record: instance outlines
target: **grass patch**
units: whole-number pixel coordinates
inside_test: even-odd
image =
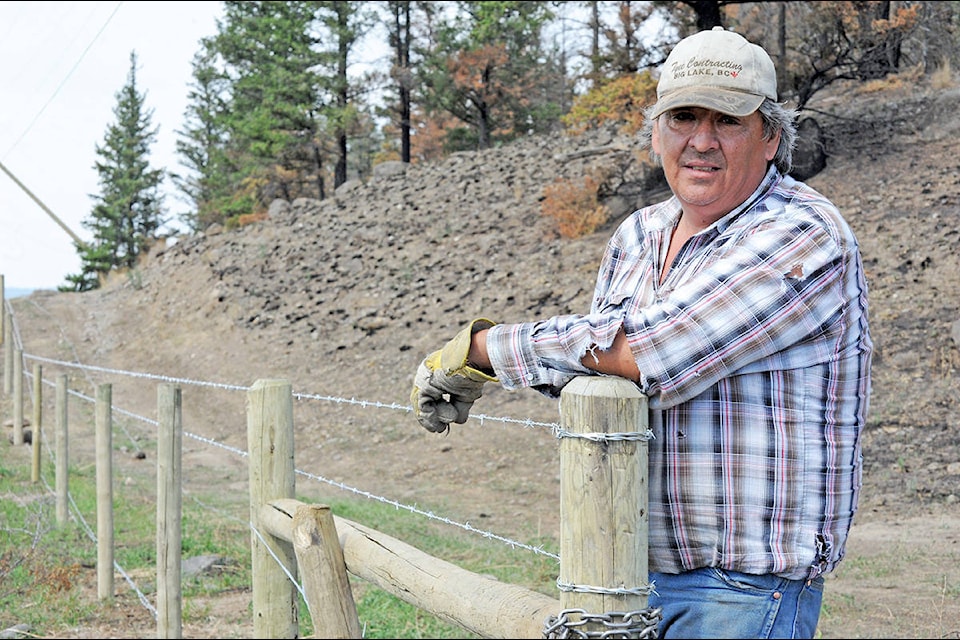
[[[27,624],[30,636],[49,637],[94,624],[107,607],[97,597],[97,507],[96,474],[93,464],[69,469],[69,520],[61,525],[56,520],[56,498],[52,489],[55,473],[52,462],[44,467],[40,484],[30,481],[29,449],[25,446],[22,453],[8,448],[0,459],[0,629]],[[375,500],[327,501],[335,515],[368,526],[465,569],[556,596],[557,561],[551,557],[508,545]],[[199,505],[185,498],[181,518],[182,559],[205,555],[218,557],[217,570],[183,577],[183,622],[201,621],[214,613],[216,595],[251,589],[249,522],[218,510],[218,505]],[[114,484],[113,505],[114,561],[150,602],[156,601],[156,506],[151,484],[137,483]],[[350,575],[351,583],[364,638],[474,638],[463,629],[410,605],[371,584]],[[302,598],[300,605],[301,638],[313,635],[313,624]],[[127,593],[110,604],[130,609],[144,607]],[[557,554],[555,540],[518,541]],[[116,578],[115,590],[126,590],[122,578]]]

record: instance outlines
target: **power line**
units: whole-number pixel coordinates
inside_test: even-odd
[[[77,59],[74,64],[63,79],[58,85],[54,91],[21,134],[10,147],[4,156],[5,158],[18,145],[29,132],[46,109],[52,102],[80,64],[93,45],[99,38],[123,3],[119,2],[97,33]]]

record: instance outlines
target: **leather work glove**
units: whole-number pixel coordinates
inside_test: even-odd
[[[497,378],[467,364],[472,335],[478,331],[494,326],[494,322],[481,318],[472,321],[441,349],[430,354],[420,364],[415,375],[411,398],[414,412],[421,426],[434,433],[443,433],[447,431],[451,422],[461,424],[465,423],[472,405],[482,394],[482,387],[487,382],[497,382]]]

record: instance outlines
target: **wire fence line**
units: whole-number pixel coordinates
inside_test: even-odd
[[[15,317],[11,312],[5,318],[13,324],[13,345],[5,344],[5,349],[15,346],[24,361],[79,371],[91,387],[96,386],[91,373],[106,374],[134,379],[235,392],[248,392],[249,386],[106,367],[51,358],[22,351],[22,341]],[[469,522],[461,522],[407,503],[356,487],[344,481],[336,480],[302,469],[295,469],[295,473],[302,478],[390,506],[511,547],[542,555],[559,562],[559,555],[547,551],[541,546],[533,546],[487,530],[475,527]],[[384,410],[409,413],[414,409],[408,405],[304,392],[294,392],[293,397],[300,401],[310,401],[358,408],[364,410]],[[487,423],[497,423],[547,429],[557,438],[563,433],[558,423],[479,414],[470,415],[470,420],[482,426]],[[156,621],[158,610],[131,576],[115,559],[113,568],[127,583],[141,604]],[[206,446],[216,447],[239,458],[248,457],[248,451],[184,429],[183,435]],[[155,429],[159,421],[111,403],[111,411]],[[71,515],[83,529],[90,540],[97,545],[96,530],[88,524],[70,495]],[[142,451],[139,441],[121,421],[113,421],[112,425],[123,432],[135,450]],[[66,393],[83,402],[95,405],[97,399],[75,389],[68,389]],[[30,371],[24,368],[22,374],[26,379],[45,386],[56,387],[56,383],[43,377],[37,382]],[[47,440],[47,430],[40,430],[39,434],[50,459],[55,461],[55,450]],[[282,567],[301,594],[302,588],[288,568]],[[245,521],[255,535],[262,536],[251,521]],[[217,510],[238,522],[242,520],[223,510]],[[49,482],[41,476],[45,488],[52,493]],[[211,507],[194,498],[197,503],[205,508]],[[273,558],[282,565],[280,558]]]
[[[297,475],[348,492],[426,517],[480,535],[485,538],[497,540],[515,548],[525,549],[559,560],[557,555],[544,551],[542,547],[532,546],[473,526],[468,522],[459,522],[420,508],[360,489],[351,485],[300,469],[296,469]],[[214,382],[149,373],[107,368],[75,362],[66,362],[23,352],[24,359],[70,368],[158,381],[164,383],[207,387],[231,391],[249,391],[249,386]],[[322,401],[368,409],[386,409],[408,413],[412,411],[412,406],[393,403],[387,403],[334,396],[294,392],[294,399]],[[486,422],[498,422],[533,428],[547,428],[555,435],[564,433],[558,423],[548,423],[529,420],[479,414],[469,418],[482,424]],[[198,434],[184,431],[184,436],[205,444],[217,447],[241,457],[247,457],[247,451]],[[111,409],[148,425],[157,426],[157,421],[115,406]],[[95,399],[74,390],[67,390],[71,395],[85,401],[93,403]],[[54,382],[43,380],[44,384],[53,386]],[[25,373],[32,380],[32,374]]]

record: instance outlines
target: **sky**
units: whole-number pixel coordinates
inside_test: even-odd
[[[66,227],[85,242],[93,238],[81,223],[88,218],[95,201],[89,196],[99,193],[96,146],[103,144],[108,127],[116,122],[117,94],[128,81],[131,51],[137,54],[136,82],[158,134],[149,156],[151,168],[183,171],[175,150],[176,130],[183,128],[194,54],[199,50],[199,39],[216,34],[216,19],[222,16],[222,3],[205,1],[113,2],[0,2],[0,162],[4,170],[0,170],[0,271],[5,289],[54,289],[67,283],[67,276],[81,272],[81,261]],[[175,198],[173,186],[165,185],[166,205],[172,215],[188,207]],[[34,196],[28,195],[8,173]]]

